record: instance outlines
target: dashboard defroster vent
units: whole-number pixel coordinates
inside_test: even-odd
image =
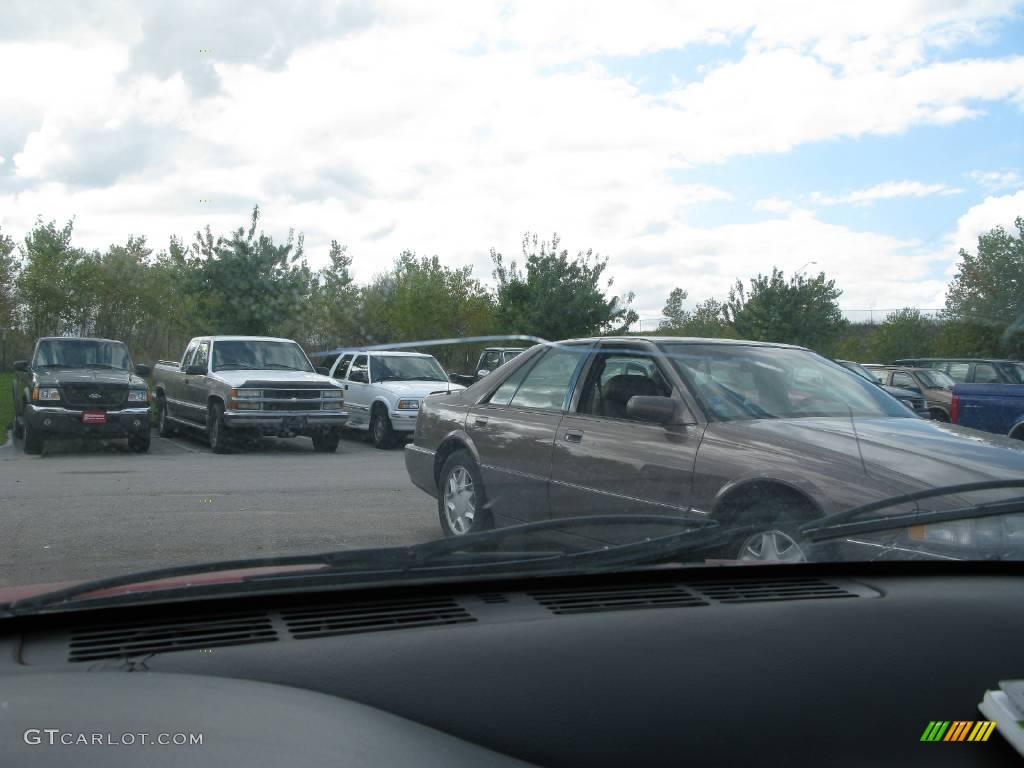
[[[632,585],[532,591],[527,594],[555,614],[572,614],[653,608],[707,606],[708,602],[677,585]]]
[[[281,615],[292,636],[298,639],[389,630],[458,624],[476,622],[475,618],[452,599],[445,598],[422,600],[394,600],[287,609],[281,611]]]
[[[739,580],[732,582],[719,582],[692,588],[705,597],[720,603],[740,603],[785,601],[826,598],[849,598],[862,596],[839,585],[816,579],[796,578],[792,579]]]
[[[223,615],[216,618],[177,619],[163,622],[153,620],[97,627],[74,633],[70,639],[68,661],[83,662],[102,659],[121,658],[183,650],[208,648],[274,641],[279,638],[270,618],[262,612]]]

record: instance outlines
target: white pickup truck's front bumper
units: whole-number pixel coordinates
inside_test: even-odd
[[[272,413],[230,410],[226,410],[223,416],[224,424],[235,429],[248,427],[266,429],[276,428],[299,432],[306,428],[332,427],[342,427],[348,421],[348,413],[344,411],[276,411]]]

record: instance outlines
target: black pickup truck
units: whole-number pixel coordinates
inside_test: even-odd
[[[29,454],[41,454],[46,439],[51,437],[102,438],[127,438],[130,448],[136,452],[147,452],[150,444],[149,391],[143,377],[151,372],[149,366],[133,365],[129,351],[123,342],[96,338],[44,337],[37,341],[31,361],[16,361],[13,394],[15,409],[14,436],[22,439],[24,451]]]

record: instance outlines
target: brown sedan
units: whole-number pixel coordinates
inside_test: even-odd
[[[755,526],[729,546],[728,557],[770,560],[803,560],[796,528],[803,522],[895,495],[962,483],[1024,477],[1024,450],[1019,442],[917,418],[886,392],[805,348],[786,345],[724,340],[626,337],[576,340],[535,347],[462,392],[429,397],[421,407],[413,443],[406,448],[406,467],[414,484],[438,499],[439,518],[444,534],[458,536],[496,526],[583,515],[657,514],[716,521],[725,528]]]

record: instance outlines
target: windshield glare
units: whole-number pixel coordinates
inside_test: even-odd
[[[951,389],[957,384],[954,380],[946,374],[940,371],[930,370],[922,370],[917,372],[918,377],[928,388]]]
[[[447,381],[447,377],[437,360],[432,357],[385,355],[376,355],[371,357],[371,373],[373,381],[380,381],[393,380],[399,381],[408,380]]]
[[[735,345],[666,344],[661,347],[682,378],[693,387],[696,396],[716,420],[785,419],[816,417],[909,417],[907,409],[872,385],[849,375],[839,367],[806,350]]]
[[[214,341],[212,371],[233,370],[288,369],[313,373],[313,368],[300,347],[292,342],[245,340]]]
[[[72,368],[94,367],[129,370],[133,367],[126,345],[116,342],[81,340],[47,340],[40,342],[33,363],[37,367],[58,366]]]

